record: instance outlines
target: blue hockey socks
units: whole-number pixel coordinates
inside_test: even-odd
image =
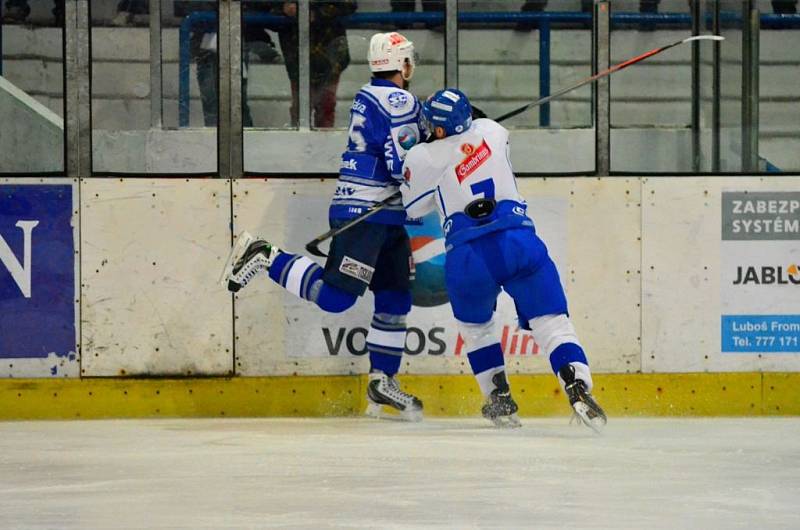
[[[326,312],[339,313],[351,308],[355,303],[357,296],[325,283],[322,278],[324,270],[317,264],[305,256],[281,252],[274,260],[269,269],[269,275],[271,279],[293,294],[316,304]]]
[[[405,346],[406,333],[407,329],[406,316],[411,308],[411,296],[409,292],[401,291],[375,291],[375,310],[366,341],[370,357],[371,370],[378,370],[390,376],[395,375],[399,370]]]

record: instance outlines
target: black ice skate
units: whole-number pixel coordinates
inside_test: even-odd
[[[607,417],[602,409],[587,390],[586,383],[580,379],[576,379],[574,366],[566,365],[558,372],[565,385],[565,391],[570,403],[574,410],[574,415],[577,419],[579,423],[583,423],[597,433],[600,433],[602,428],[607,424]]]
[[[368,403],[366,414],[375,418],[390,417],[383,414],[382,406],[387,406],[399,411],[401,418],[407,421],[421,421],[423,416],[423,404],[418,398],[402,391],[395,377],[386,375],[382,372],[377,371],[369,374],[369,380],[367,390],[367,399]]]
[[[240,234],[235,241],[220,278],[220,284],[227,287],[230,292],[237,292],[248,284],[259,272],[267,270],[279,252],[278,248],[264,240],[256,239],[246,231]]]
[[[495,426],[505,428],[513,428],[522,426],[517,415],[518,407],[516,403],[511,396],[510,389],[506,377],[505,372],[499,372],[493,376],[492,381],[495,387],[482,408],[482,415],[486,418],[493,422]]]

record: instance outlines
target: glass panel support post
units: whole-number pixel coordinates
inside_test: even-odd
[[[745,0],[743,6],[742,75],[742,162],[741,167],[742,171],[755,173],[759,171],[758,141],[759,113],[759,42],[760,18],[756,3],[752,0]]]
[[[716,40],[713,44],[713,59],[712,63],[713,73],[712,89],[713,93],[712,98],[712,158],[711,169],[712,173],[719,173],[721,166],[721,43]],[[719,0],[712,0],[713,4],[713,8],[712,31],[714,35],[721,35],[721,13]]]
[[[607,176],[610,171],[610,78],[607,76],[595,82],[594,99],[594,108],[596,135],[596,174],[600,176]],[[594,9],[594,47],[593,52],[594,73],[608,69],[610,65],[610,2],[605,0],[595,0]]]
[[[221,178],[236,178],[242,176],[242,95],[241,91],[242,63],[241,38],[241,4],[239,0],[221,0],[219,7],[218,48],[219,87],[218,96],[218,136],[219,174]]]
[[[458,62],[459,56],[458,51],[458,0],[446,0],[445,23],[445,83],[447,87],[458,87]]]
[[[64,37],[65,41],[64,54],[65,96],[65,171],[69,178],[82,178],[91,175],[91,110],[90,87],[89,4],[88,0],[65,1]]]
[[[163,123],[162,72],[162,34],[161,27],[162,7],[161,0],[149,0],[150,62],[150,125],[152,129],[161,129]]]
[[[701,114],[701,66],[700,43],[696,41],[692,42],[691,59],[691,95],[692,99],[691,106],[692,155],[692,170],[696,173],[700,172],[701,166],[701,132],[700,128]],[[702,24],[701,2],[695,0],[691,5],[692,27],[692,36],[700,35]]]
[[[299,130],[308,130],[310,127],[310,117],[311,113],[310,104],[310,0],[299,0],[297,5],[298,27],[298,123]]]

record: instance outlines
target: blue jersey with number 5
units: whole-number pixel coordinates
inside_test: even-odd
[[[331,219],[348,219],[361,215],[366,209],[396,193],[402,178],[402,162],[408,150],[419,142],[420,136],[420,126],[419,121],[420,105],[416,97],[388,81],[376,78],[359,90],[351,107],[347,149],[342,155],[339,178],[329,214]],[[390,224],[403,224],[407,218],[400,202],[395,206],[389,206],[370,218],[371,222]]]
[[[491,232],[518,226],[533,226],[533,222],[527,217],[525,200],[519,194],[509,156],[508,131],[496,122],[488,119],[476,119],[468,131],[426,144],[420,144],[411,149],[404,162],[404,182],[401,189],[408,216],[417,218],[438,207],[448,248]]]

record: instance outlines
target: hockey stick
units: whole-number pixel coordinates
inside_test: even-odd
[[[560,90],[546,97],[542,98],[502,115],[494,120],[499,123],[534,107],[539,106],[590,83],[601,79],[669,49],[685,43],[704,40],[721,41],[726,38],[716,35],[700,35],[679,40],[675,42],[646,52],[595,74],[573,85]],[[317,257],[326,257],[326,254],[319,249],[319,244],[332,237],[365,220],[384,208],[389,204],[401,197],[401,193],[398,192],[369,208],[358,217],[352,219],[339,227],[332,229],[317,237],[306,245],[306,250]]]
[[[573,85],[560,90],[550,95],[511,111],[499,117],[495,121],[499,122],[517,115],[533,107],[539,106],[592,82],[601,79],[669,49],[688,42],[704,40],[717,41],[721,41],[725,39],[723,36],[713,35],[701,35],[686,38],[658,48],[653,49],[595,74]]]
[[[319,249],[319,244],[332,237],[367,219],[381,210],[391,203],[401,198],[401,193],[398,192],[370,207],[363,213],[359,216],[352,219],[338,227],[332,229],[322,234],[307,244],[305,248],[311,254],[318,257],[328,257],[325,253]]]

